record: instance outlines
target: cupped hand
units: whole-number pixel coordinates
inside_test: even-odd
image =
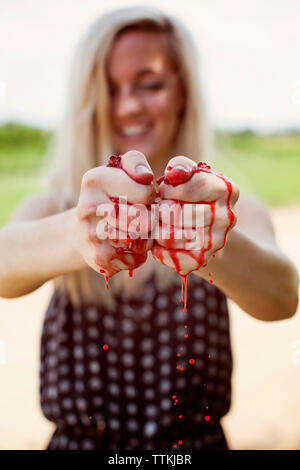
[[[77,210],[78,232],[78,249],[89,266],[106,277],[110,277],[122,270],[133,270],[146,261],[148,251],[152,246],[153,242],[148,236],[151,229],[151,222],[149,206],[155,199],[156,193],[153,183],[153,173],[144,155],[140,152],[132,150],[121,156],[111,156],[107,165],[94,168],[86,172],[83,177]],[[135,224],[138,215],[139,224]]]
[[[233,212],[233,208],[239,196],[239,191],[237,185],[223,175],[216,173],[205,163],[198,164],[182,155],[171,159],[166,168],[164,176],[159,179],[160,208],[159,212],[160,224],[156,227],[155,240],[152,250],[153,256],[162,263],[174,269],[181,275],[185,275],[206,265],[211,256],[217,251],[224,247],[228,231],[235,225],[235,216]]]

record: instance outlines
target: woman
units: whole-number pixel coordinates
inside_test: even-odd
[[[78,49],[71,74],[70,93],[65,122],[58,144],[58,158],[51,179],[51,190],[47,195],[30,198],[15,211],[12,222],[0,231],[0,295],[9,298],[28,294],[49,280],[54,278],[55,290],[46,314],[42,337],[41,356],[41,401],[44,415],[58,426],[48,445],[48,449],[227,449],[227,443],[219,421],[230,408],[231,355],[226,295],[232,299],[251,316],[266,321],[289,318],[296,311],[298,278],[294,266],[278,249],[267,210],[258,200],[240,198],[237,204],[238,192],[236,185],[225,178],[221,181],[207,166],[196,166],[196,162],[206,160],[207,132],[192,39],[179,22],[153,9],[137,7],[106,13],[92,27]],[[215,200],[214,224],[211,212],[202,216],[209,219],[211,246],[200,261],[194,262],[193,253],[201,253],[201,243],[190,249],[185,238],[173,246],[159,235],[147,239],[138,250],[135,245],[118,251],[118,241],[109,239],[98,242],[96,207],[103,202],[118,206],[118,196],[127,196],[130,203],[152,204],[155,196],[152,178],[163,175],[166,167],[165,177],[159,187],[160,203],[181,200],[183,205],[203,200],[210,209]],[[180,276],[190,273],[187,312],[180,310]],[[111,160],[107,168],[108,155],[124,155]],[[104,278],[119,272],[107,285]],[[151,248],[155,258],[147,257]],[[236,223],[232,212],[235,205]]]

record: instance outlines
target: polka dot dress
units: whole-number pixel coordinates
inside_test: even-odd
[[[229,322],[226,298],[215,286],[194,275],[189,275],[188,312],[181,312],[180,295],[180,276],[164,291],[156,289],[153,278],[148,281],[139,300],[127,298],[124,292],[118,299],[118,308],[114,311],[100,310],[94,306],[83,309],[73,309],[66,294],[54,293],[47,311],[42,333],[40,379],[41,403],[44,415],[56,424],[56,430],[48,445],[48,449],[98,449],[119,450],[226,449],[227,445],[220,423],[220,418],[228,411],[230,404],[232,362],[229,331]]]

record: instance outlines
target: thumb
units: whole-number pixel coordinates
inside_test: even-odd
[[[193,175],[196,168],[196,163],[190,159],[183,156],[178,156],[171,159],[168,164],[165,171],[165,182],[175,186],[182,184],[189,180]]]
[[[132,150],[125,153],[122,157],[122,167],[125,172],[136,182],[141,184],[148,185],[152,183],[154,176],[150,166],[145,156],[140,152],[136,150]]]

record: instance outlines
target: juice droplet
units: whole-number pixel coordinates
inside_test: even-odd
[[[109,277],[107,276],[105,276],[106,284],[106,289],[109,289]]]
[[[177,444],[173,444],[173,446],[172,446],[174,449],[177,448]]]
[[[92,420],[92,416],[89,416],[89,420]]]
[[[189,338],[187,337],[190,335],[186,334],[184,336],[185,338]]]
[[[132,277],[133,275],[133,270],[129,270],[128,273],[129,277]]]
[[[181,419],[184,417],[181,415],[179,415],[178,418]]]
[[[205,419],[206,422],[209,422],[210,420],[210,416],[206,415],[204,419]]]
[[[102,269],[101,269],[98,271],[102,274],[104,274],[106,272]]]
[[[195,360],[193,359],[189,359],[189,364],[194,365],[195,364]]]
[[[179,440],[178,443],[180,445],[182,445],[183,441],[181,440]]]
[[[104,345],[103,346],[103,350],[108,350],[109,346],[106,344]]]
[[[177,353],[177,357],[181,357],[181,354],[179,353]]]
[[[183,303],[184,301],[183,297],[184,283],[183,277],[181,275],[181,295],[180,302]]]
[[[210,278],[209,283],[213,284],[213,279],[212,281]]]
[[[211,273],[208,274],[211,278],[212,274]]]
[[[182,293],[183,291],[183,286],[184,288],[184,298],[183,303],[184,301],[184,306],[181,312],[186,312],[187,310],[187,275],[183,275],[185,276],[181,276],[182,282]]]

